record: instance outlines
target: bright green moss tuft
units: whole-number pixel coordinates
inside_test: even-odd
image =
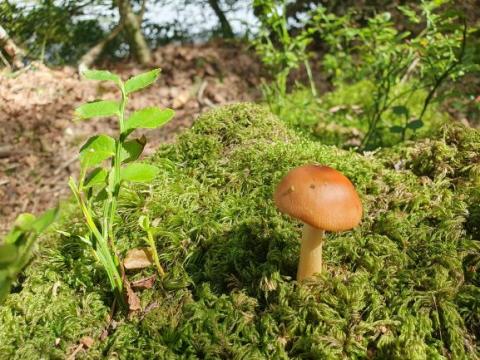
[[[479,349],[474,336],[480,328],[479,244],[475,224],[475,206],[469,197],[476,192],[470,176],[478,170],[467,166],[471,153],[480,143],[476,132],[458,128],[445,132],[441,138],[375,155],[364,156],[300,138],[259,105],[239,104],[215,110],[204,115],[172,145],[162,146],[151,160],[163,168],[153,186],[132,188],[124,192],[118,221],[122,223],[119,248],[122,252],[142,244],[144,235],[136,223],[140,214],[147,213],[157,228],[157,242],[160,259],[168,274],[162,288],[159,284],[141,294],[142,305],[150,310],[140,317],[129,321],[118,313],[116,327],[103,342],[98,340],[83,357],[156,358],[282,359],[293,358],[332,359],[346,358],[421,359],[476,358]],[[0,310],[0,357],[29,359],[41,354],[55,359],[71,352],[82,336],[98,337],[105,325],[111,301],[104,275],[89,253],[73,239],[52,235],[26,274],[26,279]],[[363,199],[365,214],[362,225],[353,231],[327,235],[324,255],[327,269],[316,280],[300,285],[294,281],[299,251],[300,224],[280,214],[274,207],[272,196],[274,187],[289,168],[309,162],[325,164],[341,170],[353,181]],[[73,220],[64,222],[72,234],[81,231]],[[439,176],[444,165],[452,167],[451,176]],[[440,164],[430,143],[442,150]],[[150,269],[131,277],[137,278],[153,273]],[[402,167],[393,166],[403,158]],[[55,346],[56,337],[62,340]]]

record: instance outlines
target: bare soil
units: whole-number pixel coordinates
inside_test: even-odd
[[[88,137],[100,133],[113,134],[117,128],[115,119],[97,119],[81,122],[72,121],[75,107],[85,102],[101,98],[118,98],[119,94],[113,85],[88,81],[80,78],[75,67],[67,67],[51,69],[36,63],[17,73],[0,73],[0,236],[7,232],[17,215],[22,212],[40,213],[70,195],[67,185],[68,177],[78,173],[77,153],[80,147]],[[228,103],[258,99],[261,73],[261,67],[253,54],[242,45],[234,44],[211,43],[202,45],[169,45],[155,51],[153,67],[162,67],[162,77],[153,87],[133,95],[127,110],[132,111],[147,106],[172,107],[176,112],[175,119],[161,129],[146,133],[149,143],[144,155],[150,155],[160,143],[172,141],[177,133],[192,124],[198,115],[209,108]],[[132,62],[100,65],[119,74],[125,79],[144,70]]]

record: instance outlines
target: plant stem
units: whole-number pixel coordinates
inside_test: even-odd
[[[120,174],[121,156],[122,142],[123,144],[124,118],[125,110],[127,99],[123,84],[120,84],[121,93],[122,95],[119,112],[119,121],[120,135],[116,142],[115,149],[115,155],[112,160],[113,182],[110,189],[108,203],[104,219],[104,225],[108,230],[107,232],[110,246],[113,253],[116,266],[120,268],[120,263],[115,243],[113,227],[115,214],[117,205],[117,201],[120,190],[121,175]]]
[[[312,96],[315,97],[317,96],[317,93],[313,77],[310,65],[308,59],[306,59],[305,58],[304,63],[309,80],[310,85],[311,89]]]
[[[151,229],[147,229],[147,235],[149,246],[150,244],[151,251],[157,270],[161,277],[164,277],[165,273],[163,268],[160,263],[159,258],[154,239],[152,233]]]
[[[69,179],[69,185],[82,211],[89,229],[96,239],[98,245],[98,249],[94,247],[94,249],[103,265],[109,278],[113,290],[122,295],[123,287],[123,282],[109,250],[105,239],[97,228],[90,211],[84,202],[80,193],[73,179]],[[120,295],[120,301],[124,302]]]
[[[429,92],[424,102],[423,107],[419,116],[418,119],[422,120],[425,113],[437,90],[441,85],[444,81],[451,73],[456,67],[462,63],[465,52],[467,37],[467,24],[464,20],[464,24],[462,36],[462,42],[459,56],[440,76],[435,78],[435,82]]]

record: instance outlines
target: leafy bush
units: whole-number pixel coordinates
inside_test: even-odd
[[[263,61],[272,71],[275,87],[286,89],[286,79],[291,70],[299,67],[301,60],[309,58],[306,51],[309,44],[326,44],[328,48],[323,56],[323,66],[335,86],[340,88],[351,85],[368,83],[367,98],[363,103],[361,122],[362,134],[356,147],[363,151],[393,144],[389,140],[396,136],[401,141],[416,137],[418,130],[424,126],[428,109],[434,101],[440,102],[454,94],[453,84],[467,74],[472,74],[479,69],[475,56],[474,46],[470,40],[475,34],[476,28],[468,28],[463,14],[456,10],[454,1],[422,1],[419,5],[399,6],[402,16],[395,24],[389,11],[367,18],[364,24],[358,24],[356,7],[351,7],[342,15],[336,15],[320,5],[305,14],[304,25],[296,35],[290,34],[286,15],[280,16],[276,8],[278,1],[262,1],[257,1],[270,10],[269,16],[265,15],[268,32],[263,37],[267,41],[256,41],[257,49]],[[287,101],[285,97],[286,91],[277,91],[275,97],[268,94],[266,99],[275,113],[281,113]],[[417,27],[415,33],[399,30],[400,27],[412,28]],[[428,124],[431,128],[437,124]],[[397,119],[392,119],[392,112]],[[320,126],[328,126],[320,122]],[[412,107],[412,102],[418,106]]]
[[[421,24],[422,30],[415,35],[408,31],[400,32],[392,21],[390,13],[386,12],[370,18],[365,27],[355,28],[351,19],[352,13],[339,17],[325,12],[323,8],[319,8],[314,17],[325,40],[335,52],[327,54],[324,60],[325,68],[333,75],[336,82],[371,81],[374,86],[372,90],[372,104],[367,110],[367,119],[368,130],[362,140],[362,147],[367,149],[383,146],[382,133],[385,129],[384,114],[392,110],[400,116],[405,116],[405,125],[388,127],[391,132],[401,134],[404,141],[407,129],[415,130],[423,126],[424,116],[428,107],[435,97],[447,96],[452,93],[444,86],[444,82],[455,80],[478,68],[472,60],[466,56],[466,46],[468,33],[467,24],[460,13],[447,8],[449,2],[422,1],[418,8],[405,6],[399,8],[405,15],[403,20],[408,24]],[[414,112],[406,106],[407,102],[420,95],[419,90],[425,92],[421,98],[423,104],[421,108]]]
[[[369,129],[368,122],[369,110],[374,102],[373,95],[375,85],[366,80],[348,85],[344,83],[339,84],[334,90],[319,97],[312,96],[310,91],[298,89],[290,94],[282,101],[283,105],[276,107],[279,118],[304,136],[318,140],[325,144],[334,145],[345,148],[358,148]],[[425,92],[421,90],[417,90],[414,96],[405,101],[402,105],[396,104],[388,111],[383,114],[383,125],[377,128],[377,135],[383,146],[392,146],[408,139],[420,139],[432,135],[444,124],[450,121],[449,115],[440,109],[437,104],[433,104],[426,111],[424,117],[425,125],[420,128],[409,128],[405,121],[409,118],[407,113],[421,111]],[[393,93],[402,92],[407,85],[401,87]]]
[[[261,24],[259,35],[253,41],[256,51],[264,64],[273,76],[274,80],[271,84],[263,83],[263,93],[268,103],[277,102],[277,105],[283,106],[283,101],[287,93],[287,82],[289,74],[295,69],[304,64],[308,73],[312,88],[313,94],[316,94],[310,67],[308,62],[309,56],[307,49],[308,45],[313,41],[312,31],[307,27],[296,34],[291,34],[288,28],[286,13],[286,5],[285,1],[271,0],[254,0],[253,5]]]
[[[40,353],[52,357],[64,357],[84,335],[97,339],[86,355],[91,358],[115,356],[122,358],[287,358],[378,358],[401,359],[446,358],[476,358],[480,350],[474,335],[479,329],[479,268],[478,215],[480,172],[472,163],[480,144],[478,131],[458,126],[446,126],[437,139],[402,145],[364,156],[300,138],[260,106],[239,104],[212,111],[204,115],[173,144],[162,146],[151,160],[161,169],[151,188],[141,184],[125,188],[120,198],[118,224],[118,251],[122,253],[141,242],[144,232],[138,224],[139,215],[146,214],[152,220],[161,261],[167,271],[165,282],[141,293],[143,315],[128,321],[117,314],[114,330],[107,325],[109,287],[96,261],[74,239],[54,234],[44,237],[41,254],[27,270],[22,290],[9,296],[0,311],[0,354],[10,358],[33,358]],[[279,213],[274,207],[272,196],[275,185],[292,167],[309,162],[318,162],[337,168],[351,179],[362,198],[365,214],[362,224],[354,231],[328,235],[324,248],[327,270],[319,277],[303,285],[293,281],[298,260],[300,225]],[[74,233],[82,228],[78,210],[72,209],[64,225]],[[109,334],[104,341],[97,340],[106,326]],[[155,271],[147,269],[139,277]]]

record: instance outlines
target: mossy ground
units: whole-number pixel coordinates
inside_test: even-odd
[[[258,105],[240,104],[213,111],[201,117],[192,129],[180,136],[176,144],[163,146],[151,160],[163,168],[153,186],[133,188],[124,192],[118,222],[121,251],[144,244],[144,236],[137,223],[140,214],[148,214],[157,227],[157,247],[168,275],[164,282],[141,294],[142,305],[151,309],[144,315],[128,320],[120,313],[115,317],[115,328],[103,342],[97,339],[106,324],[112,299],[105,276],[90,252],[75,239],[51,233],[42,240],[37,258],[26,271],[15,291],[0,310],[0,359],[64,358],[85,335],[96,339],[92,348],[78,355],[83,358],[246,359],[338,359],[342,358],[425,359],[476,359],[479,353],[480,307],[479,242],[480,196],[478,189],[480,176],[478,154],[480,135],[473,130],[455,127],[445,128],[441,137],[364,156],[301,138]],[[324,248],[325,272],[316,279],[301,285],[294,281],[299,251],[300,224],[282,215],[275,209],[272,199],[273,188],[291,167],[310,162],[325,164],[344,172],[354,183],[363,201],[365,214],[361,226],[353,231],[328,235]],[[74,209],[65,209],[65,218],[59,227],[73,233],[83,231]],[[137,278],[153,273],[152,269],[130,277]]]

